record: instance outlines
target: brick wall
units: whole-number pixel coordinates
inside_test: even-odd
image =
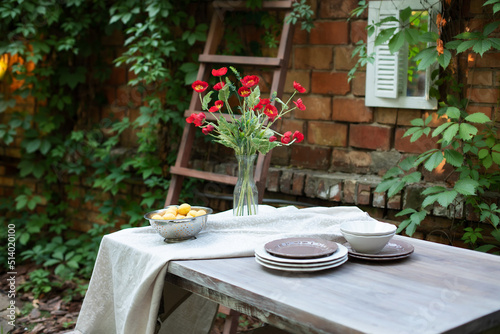
[[[302,131],[305,135],[304,142],[285,148],[278,148],[273,151],[272,166],[269,172],[265,198],[269,202],[281,200],[308,205],[357,205],[377,218],[388,220],[398,220],[394,215],[403,208],[410,207],[419,201],[422,188],[431,183],[444,182],[449,175],[449,171],[444,167],[436,172],[424,173],[424,184],[405,188],[400,194],[389,200],[384,194],[375,193],[374,189],[381,180],[381,175],[408,154],[415,154],[438,146],[433,138],[412,143],[402,136],[414,118],[434,116],[432,126],[438,126],[440,122],[435,114],[429,111],[388,108],[370,108],[364,106],[365,76],[362,69],[349,84],[347,74],[354,64],[351,53],[357,40],[366,40],[366,16],[359,19],[347,21],[350,11],[357,6],[357,0],[310,0],[315,16],[315,28],[309,33],[296,29],[285,90],[285,94],[292,94],[292,81],[299,81],[308,91],[302,98],[308,110],[294,112],[281,121],[282,129]],[[500,54],[491,52],[482,57],[463,57],[461,67],[471,100],[468,110],[485,113],[489,116],[499,115],[498,110],[500,67]],[[112,68],[111,77],[104,86],[102,92],[109,104],[95,115],[96,121],[112,114],[118,117],[130,117],[132,121],[138,116],[138,108],[143,102],[139,92],[125,85],[132,74],[125,68]],[[458,229],[450,218],[478,220],[467,206],[456,205],[454,209],[436,207],[417,233],[418,237],[449,243],[451,239],[456,243],[462,227]],[[11,195],[14,184],[19,182],[12,166],[2,163],[0,170],[0,195]],[[469,10],[464,10],[472,19],[468,21],[470,25],[482,26],[480,0],[471,0]],[[230,167],[194,160],[192,165],[208,169],[234,172],[234,166]],[[11,147],[0,147],[2,158],[14,159],[20,155],[18,144]],[[118,34],[109,39],[109,44],[115,48],[110,49],[109,59],[115,57],[124,38]],[[231,208],[227,201],[211,198],[210,205],[222,210]],[[125,146],[133,146],[136,140],[133,132],[129,131],[121,137]],[[138,198],[142,189],[138,183],[127,188],[125,195],[135,194]],[[220,147],[214,148],[211,157],[232,155],[226,149]],[[81,221],[83,230],[89,227],[88,222]],[[77,208],[83,207],[83,203],[74,203]],[[210,186],[205,186],[206,191],[210,192]],[[494,195],[491,201],[499,201]],[[87,208],[96,214],[95,208]]]

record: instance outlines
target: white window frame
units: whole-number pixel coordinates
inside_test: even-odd
[[[367,63],[366,74],[365,106],[382,107],[434,110],[437,109],[437,99],[429,97],[430,81],[431,73],[437,67],[433,66],[426,69],[425,92],[425,96],[406,96],[407,68],[407,52],[408,48],[406,44],[397,52],[391,55],[387,42],[379,46],[374,47],[376,37],[379,29],[385,29],[398,26],[396,22],[388,22],[381,27],[377,27],[375,33],[368,37],[367,44],[367,52],[369,56],[374,52],[375,59],[374,63]],[[385,16],[392,16],[399,18],[400,11],[410,6],[414,10],[429,10],[429,25],[430,29],[435,29],[435,18],[440,9],[440,2],[434,2],[433,6],[426,0],[384,0],[382,1],[370,1],[368,9],[368,24],[373,24],[378,22]]]

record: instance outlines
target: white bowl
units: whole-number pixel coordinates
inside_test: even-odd
[[[352,234],[342,231],[341,231],[344,237],[349,243],[354,251],[359,252],[357,253],[375,254],[381,251],[395,234],[395,231],[391,233],[385,235],[373,236],[364,236]]]
[[[392,224],[377,221],[354,221],[342,223],[340,227],[340,231],[351,234],[365,236],[380,236],[389,234],[393,233],[397,230],[397,226]]]

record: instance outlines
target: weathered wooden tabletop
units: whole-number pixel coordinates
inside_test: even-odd
[[[201,295],[240,312],[257,317],[263,321],[293,333],[428,333],[477,333],[493,327],[500,327],[500,256],[492,255],[424,241],[396,236],[414,245],[415,251],[408,259],[383,262],[370,262],[351,259],[339,267],[314,273],[296,273],[271,270],[256,263],[253,257],[205,260],[174,261],[170,263],[166,280],[187,290]]]

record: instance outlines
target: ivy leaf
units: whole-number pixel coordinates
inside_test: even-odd
[[[483,124],[491,121],[491,120],[488,116],[483,113],[479,112],[468,115],[465,119],[465,120],[469,122]]]
[[[486,25],[483,30],[483,34],[484,36],[488,36],[490,34],[495,30],[497,29],[500,24],[500,21],[497,20],[497,21],[492,22]]]
[[[418,62],[418,70],[425,70],[436,62],[438,55],[438,53],[435,47],[431,47],[423,50],[413,58],[416,60],[420,60],[420,62]]]
[[[32,153],[36,151],[40,148],[41,142],[42,141],[38,138],[32,140],[27,143],[26,148],[27,153]]]
[[[375,40],[375,46],[381,45],[382,44],[388,41],[393,35],[397,28],[390,28],[386,29],[381,29]]]
[[[463,124],[460,124],[459,134],[461,139],[466,140],[470,140],[473,136],[477,134],[478,130],[476,127],[470,124],[466,123],[461,123]]]
[[[390,39],[389,44],[389,49],[391,53],[394,53],[401,49],[405,42],[405,36],[403,31],[399,31]]]
[[[87,69],[84,67],[80,66],[76,68],[74,72],[71,72],[70,69],[66,68],[67,69],[62,69],[61,72],[59,79],[59,83],[62,85],[66,85],[72,89],[73,89],[80,83],[85,83],[86,79],[86,75]]]
[[[464,160],[464,156],[458,151],[450,149],[445,149],[444,154],[447,163],[448,163],[455,167],[459,167],[462,166]]]
[[[448,107],[446,110],[446,115],[451,118],[457,119],[460,117],[460,113],[461,114],[459,109],[455,107]]]
[[[441,151],[437,151],[429,157],[429,159],[425,162],[424,166],[428,171],[432,171],[434,169],[443,161],[444,157]]]
[[[474,40],[468,40],[460,43],[456,49],[458,54],[465,51],[474,46],[475,42]]]
[[[456,182],[454,188],[457,192],[463,195],[467,196],[471,196],[476,195],[476,189],[479,185],[479,183],[478,182],[474,180],[469,178],[464,178],[466,179],[461,179]]]
[[[473,49],[473,51],[480,54],[481,56],[490,49],[492,45],[490,41],[488,40],[479,40],[474,44]]]
[[[451,58],[452,56],[450,51],[446,49],[444,49],[443,52],[443,54],[438,55],[438,57],[437,59],[442,68],[447,68],[451,60]]]
[[[405,38],[409,45],[417,44],[420,34],[419,30],[409,28],[404,30],[404,32]]]
[[[443,134],[443,140],[444,140],[448,143],[450,143],[459,131],[459,124],[456,123],[449,126]]]
[[[433,132],[432,137],[435,137],[439,135],[440,134],[451,125],[455,123],[450,122],[446,122],[437,127]]]

